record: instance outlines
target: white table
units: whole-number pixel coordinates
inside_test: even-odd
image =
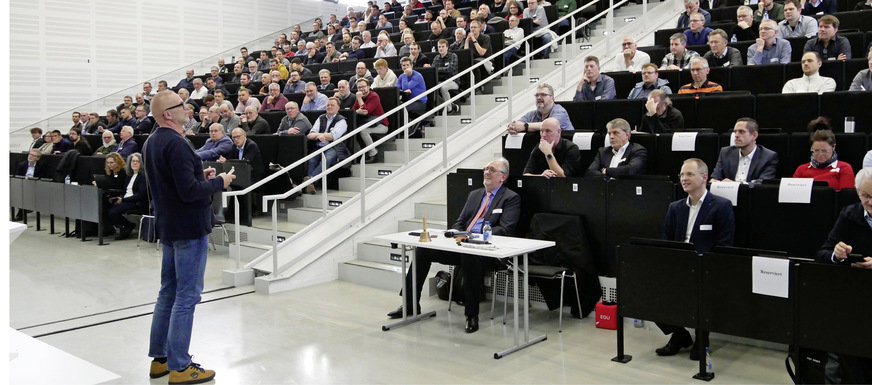
[[[398,244],[402,249],[403,304],[408,304],[406,282],[406,255],[407,247],[421,247],[436,250],[446,251],[500,259],[512,257],[513,266],[518,266],[518,256],[523,255],[523,270],[528,271],[528,254],[534,251],[554,246],[556,242],[503,236],[493,236],[491,243],[495,247],[488,249],[459,246],[454,239],[442,236],[442,231],[430,229],[430,234],[439,233],[439,237],[432,237],[432,242],[420,242],[419,237],[410,235],[406,232],[395,233],[374,237],[377,239]],[[528,278],[526,273],[523,278],[524,304],[524,340],[522,344],[519,337],[518,290],[514,290],[514,346],[494,354],[494,358],[498,359],[524,348],[547,339],[545,334],[532,339],[529,338],[529,295]],[[435,316],[435,311],[415,316],[408,317],[409,309],[403,306],[403,321],[381,327],[385,331]],[[514,286],[518,287],[518,269],[513,269]],[[412,314],[418,313],[417,301],[411,301],[413,305]],[[417,296],[417,289],[414,284],[411,295]],[[416,282],[416,274],[413,269],[412,283]]]

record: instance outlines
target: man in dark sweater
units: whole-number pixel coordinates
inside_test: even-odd
[[[224,173],[217,175],[214,168],[204,170],[202,163],[184,137],[184,124],[189,120],[182,99],[171,91],[161,91],[152,101],[152,111],[158,126],[144,146],[144,159],[156,222],[156,231],[163,247],[163,258],[161,276],[161,287],[152,320],[149,356],[154,358],[151,364],[150,377],[155,378],[170,374],[169,383],[188,383],[210,381],[215,375],[214,370],[205,370],[191,360],[189,352],[195,305],[199,302],[203,286],[209,235],[212,228],[211,197],[230,185],[235,176]]]

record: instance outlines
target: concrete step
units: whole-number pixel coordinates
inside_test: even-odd
[[[441,129],[446,120],[448,123],[449,134],[453,134],[472,122],[471,117],[468,113],[466,114],[462,113],[457,115],[450,115],[446,117],[440,115],[434,118],[434,127],[429,128],[432,130],[434,128],[433,132],[427,132],[427,136],[428,138],[432,136],[442,137],[440,134]],[[469,106],[462,106],[461,109],[469,112],[472,108]]]
[[[304,207],[299,207],[297,208],[291,208],[287,210],[287,214],[288,220],[295,223],[299,223],[308,225],[318,220],[322,215],[322,208]],[[329,212],[333,208],[328,207],[327,211]]]
[[[389,175],[403,166],[402,161],[397,163],[367,163],[365,166],[365,174],[367,178],[382,178]],[[355,164],[351,166],[352,177],[360,178],[361,173],[361,164]]]
[[[360,177],[346,177],[344,178],[339,178],[339,189],[345,191],[360,191]],[[367,177],[365,180],[365,185],[367,188],[371,186],[382,179],[379,178]]]
[[[397,266],[401,266],[402,250],[398,248],[391,248],[390,242],[374,240],[358,243],[358,260],[365,261],[374,262]],[[414,250],[407,251],[407,266],[414,254]]]
[[[402,232],[419,230],[423,228],[423,220],[420,218],[412,218],[398,221],[398,231]],[[431,220],[428,218],[427,222],[428,228],[433,229],[447,229],[448,225],[446,221],[435,220]]]
[[[443,201],[441,202],[419,202],[415,203],[415,216],[419,218],[426,216],[429,221],[447,221],[447,203]]]
[[[404,151],[387,150],[383,152],[383,158],[385,163],[405,163],[405,155]],[[410,150],[409,153],[410,160],[415,158],[425,153],[427,151],[419,150]]]
[[[359,192],[355,191],[327,190],[328,207],[330,208],[337,207],[357,195]],[[302,194],[303,207],[320,209],[322,205],[322,195],[319,193],[314,195],[308,194]]]
[[[248,241],[240,242],[239,253],[241,262],[249,262],[263,254],[263,253],[272,249],[272,245]],[[235,260],[237,256],[237,249],[234,244],[229,247],[229,257],[233,260]]]
[[[393,291],[399,293],[402,288],[402,274],[401,267],[383,263],[361,260],[360,259],[339,264],[339,279],[345,281],[381,289]],[[443,270],[448,271],[448,267],[438,264],[433,264],[428,275],[426,282],[422,290],[422,299],[436,294],[436,281],[435,276],[438,271]],[[397,307],[401,302],[401,297],[398,296],[396,303]],[[392,308],[386,308],[385,312],[395,310]]]
[[[408,138],[409,147],[410,151],[418,150],[423,151],[429,150],[429,149],[434,147],[441,142],[441,138]],[[406,139],[399,139],[394,142],[395,147],[396,146],[395,150],[400,151],[404,151],[406,144]]]

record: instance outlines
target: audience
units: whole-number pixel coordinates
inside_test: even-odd
[[[812,178],[817,181],[826,181],[828,185],[836,190],[840,190],[844,188],[854,188],[854,182],[855,174],[850,164],[838,159],[836,151],[836,138],[832,131],[827,129],[817,129],[811,136],[811,154],[810,162],[798,166],[793,175],[794,178]],[[821,118],[811,123],[815,126],[827,126],[826,118]]]
[[[330,98],[327,103],[326,112],[317,119],[308,133],[307,138],[315,143],[313,150],[317,150],[340,138],[349,129],[345,117],[338,113],[340,106],[339,100],[335,98]],[[323,155],[327,163],[322,165],[321,156],[315,156],[309,160],[307,176],[304,178],[304,182],[317,175],[328,168],[347,157],[348,151],[344,142],[339,142],[338,144],[326,150]],[[305,192],[311,194],[316,193],[315,183],[309,185],[305,187]]]
[[[540,130],[542,126],[542,122],[548,118],[552,118],[556,119],[561,130],[575,130],[569,118],[567,111],[560,105],[554,103],[554,90],[552,86],[544,82],[542,85],[538,86],[535,93],[536,109],[528,112],[519,119],[513,121],[508,124],[507,129],[509,134],[515,134],[519,132]]]
[[[754,43],[748,49],[747,55],[748,59],[748,65],[771,64],[786,64],[790,62],[792,50],[791,45],[788,41],[777,37],[778,29],[776,22],[771,19],[760,21],[760,31],[759,36]]]
[[[616,99],[616,94],[614,80],[609,76],[600,73],[599,59],[594,56],[587,56],[584,61],[585,62],[584,73],[581,80],[577,86],[573,101],[586,101]]]
[[[804,47],[804,52],[813,51],[817,52],[823,60],[828,60],[833,59],[844,60],[851,59],[851,45],[848,39],[837,35],[839,27],[839,20],[835,17],[831,15],[825,15],[818,20],[818,36],[807,41]]]
[[[398,77],[397,84],[397,88],[399,88],[403,102],[409,101],[426,92],[426,85],[422,75],[417,71],[413,70],[411,58],[405,57],[401,59],[401,66],[404,72]],[[409,115],[409,120],[414,120],[425,113],[428,95],[424,95],[405,108]],[[420,123],[416,127],[420,127]]]
[[[634,87],[626,99],[646,99],[649,93],[655,90],[661,90],[667,94],[671,94],[672,92],[668,80],[659,78],[658,67],[652,63],[644,63],[641,67],[642,82],[636,83]]]
[[[700,57],[698,53],[694,51],[686,49],[687,41],[687,37],[682,33],[675,33],[670,38],[670,53],[666,54],[661,63],[660,69],[678,70],[687,69],[690,67],[690,63],[692,59]]]
[[[691,76],[693,80],[693,82],[683,86],[678,90],[678,94],[696,94],[703,93],[722,92],[723,90],[722,86],[714,82],[710,82],[707,78],[710,69],[706,60],[698,56],[691,60],[690,67]]]
[[[801,15],[801,9],[800,0],[785,0],[783,7],[785,19],[778,23],[781,38],[804,37],[811,38],[818,34],[818,20],[810,16]]]
[[[277,132],[273,135],[296,135],[302,132],[308,132],[312,125],[304,114],[300,114],[300,110],[298,104],[295,102],[287,102],[285,108],[286,116],[281,119]]]
[[[121,140],[112,151],[119,154],[123,158],[124,158],[140,150],[137,142],[133,138],[134,131],[131,126],[124,126],[120,131],[119,136]]]
[[[264,118],[259,116],[257,108],[252,107],[248,107],[240,118],[241,123],[240,126],[248,135],[261,135],[270,134],[270,129],[269,125]],[[284,103],[287,103],[286,99]]]
[[[610,178],[614,178],[621,175],[635,175],[644,173],[647,166],[647,150],[642,146],[636,143],[630,143],[631,127],[625,119],[617,118],[609,122],[607,126],[609,145],[598,150],[595,158],[586,172],[586,176],[596,176]]]
[[[689,29],[685,30],[684,33],[687,39],[687,44],[692,45],[702,45],[707,43],[709,33],[713,30],[710,28],[704,26],[706,21],[701,13],[698,12],[691,15],[690,20],[690,25]]]
[[[868,91],[872,90],[872,49],[870,49],[867,55],[868,63],[868,68],[862,70],[857,73],[853,79],[849,89],[851,91]]]
[[[680,28],[685,29],[690,27],[690,19],[694,13],[700,13],[704,16],[705,24],[711,23],[711,14],[707,11],[703,9],[700,9],[698,0],[684,0],[684,6],[685,12],[681,13],[676,24],[676,28]]]
[[[721,181],[730,182],[734,181],[753,185],[762,181],[776,178],[778,166],[778,155],[773,151],[756,144],[758,136],[758,125],[755,119],[748,118],[739,118],[734,126],[734,145],[722,147],[715,168],[710,177],[711,182]]]
[[[754,15],[754,19],[757,23],[763,20],[773,20],[777,23],[785,19],[784,9],[782,4],[777,3],[773,0],[759,0],[757,4],[757,10]]]
[[[373,79],[372,87],[374,88],[391,87],[396,87],[397,77],[395,73],[388,67],[388,63],[383,59],[378,59],[374,64],[377,74]]]
[[[561,131],[560,122],[554,118],[547,118],[541,124],[539,145],[533,149],[524,170],[524,175],[533,176],[542,176],[547,178],[577,176],[574,171],[579,167],[580,153],[578,146],[574,142],[561,137]]]
[[[454,80],[448,80],[457,74],[458,70],[458,59],[456,53],[449,52],[447,39],[440,39],[437,43],[438,53],[433,59],[433,66],[436,70],[437,78],[438,83],[443,87],[439,89],[441,100],[437,99],[438,104],[451,98],[450,91],[459,89],[459,85]],[[454,113],[460,110],[459,106],[455,103],[451,103],[448,113]]]
[[[353,108],[357,115],[356,122],[359,127],[373,120],[378,120],[380,122],[362,130],[359,134],[364,147],[371,145],[373,141],[371,134],[385,134],[388,130],[388,120],[384,116],[384,111],[378,94],[370,90],[370,85],[367,80],[362,78],[357,80],[357,84],[356,101]],[[378,152],[376,148],[373,148],[367,153],[366,162],[369,163],[375,160]]]
[[[141,212],[148,209],[149,205],[146,181],[144,175],[140,175],[140,171],[143,170],[142,156],[139,152],[131,153],[127,158],[126,179],[123,185],[123,193],[119,196],[110,197],[108,201],[109,205],[106,216],[107,222],[112,226],[118,229],[118,234],[114,240],[123,240],[129,238],[135,225],[122,215],[129,212]]]
[[[310,82],[306,84],[305,91],[305,96],[302,103],[301,110],[304,111],[313,111],[324,110],[326,107],[326,103],[328,98],[323,94],[318,92],[318,89],[314,82]]]
[[[637,45],[633,37],[629,36],[624,36],[621,45],[622,51],[615,55],[613,62],[614,62],[613,71],[623,71],[636,72],[640,70],[644,64],[648,64],[651,60],[649,55],[646,52],[637,50]]]
[[[742,5],[737,10],[737,23],[731,30],[731,36],[736,38],[737,41],[745,41],[754,40],[758,37],[759,27],[759,22],[754,20],[752,15],[753,11],[748,5]]]
[[[742,65],[742,58],[740,52],[736,48],[728,46],[727,33],[722,29],[714,29],[708,36],[708,44],[711,49],[702,56],[707,60],[711,68],[718,67],[726,67]]]
[[[92,155],[107,155],[113,151],[116,145],[116,141],[112,132],[107,130],[102,132],[102,139],[101,146],[96,149]]]
[[[638,131],[650,133],[667,133],[684,128],[684,121],[683,114],[677,109],[673,107],[670,99],[665,91],[657,89],[649,92],[645,106],[645,112],[642,117],[642,121]]]
[[[838,12],[838,6],[836,0],[826,0],[812,1],[807,0],[803,2],[805,4],[802,10],[802,14],[810,16],[821,14],[825,14],[827,15]]]
[[[804,75],[800,78],[792,79],[786,82],[782,90],[784,94],[792,93],[815,92],[819,94],[835,91],[836,83],[834,79],[827,77],[819,76],[819,70],[822,64],[821,58],[817,52],[810,51],[803,54],[801,63]]]
[[[217,161],[222,156],[229,155],[232,150],[232,142],[230,138],[226,136],[223,127],[218,123],[212,123],[209,127],[209,139],[206,140],[203,146],[196,150],[197,155],[204,161]]]

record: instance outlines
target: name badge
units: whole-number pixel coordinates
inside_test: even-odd
[[[622,158],[619,162],[620,163],[622,163],[626,161],[626,158]]]
[[[700,225],[700,231],[711,231],[713,228],[711,224],[703,224],[705,225]]]
[[[836,173],[840,172],[840,168],[833,168],[835,169],[831,169],[830,172],[834,172]]]
[[[770,62],[775,63],[779,61],[779,59],[777,58],[772,58],[771,57]]]
[[[597,96],[596,95],[595,100],[599,100],[603,97],[601,96]]]
[[[501,214],[503,211],[503,209],[499,208],[492,210],[492,214]]]

